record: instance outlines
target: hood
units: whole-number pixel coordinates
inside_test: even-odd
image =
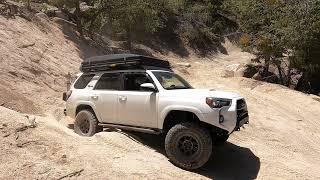
[[[166,93],[171,96],[177,96],[181,97],[182,96],[188,98],[192,98],[199,97],[203,98],[208,97],[223,98],[230,99],[242,97],[239,94],[230,92],[220,91],[205,89],[177,89],[175,90],[167,90]]]

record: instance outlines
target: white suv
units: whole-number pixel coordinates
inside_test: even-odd
[[[118,63],[109,65],[110,68],[97,70],[92,70],[81,73],[69,91],[63,95],[66,102],[65,114],[75,119],[74,129],[76,133],[85,136],[91,136],[100,131],[105,127],[156,134],[165,134],[165,148],[168,158],[176,165],[185,169],[195,169],[201,167],[207,162],[211,155],[213,145],[225,142],[231,133],[240,129],[240,127],[249,122],[249,118],[246,104],[244,99],[237,94],[219,91],[200,89],[195,89],[181,77],[168,68],[159,67],[137,68],[143,66],[124,66]],[[124,57],[124,61],[130,57],[145,57],[136,55],[116,55],[117,58]],[[101,59],[116,59],[109,55]],[[118,64],[120,68],[115,68]]]

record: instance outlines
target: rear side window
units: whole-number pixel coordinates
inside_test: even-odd
[[[120,74],[116,73],[107,73],[102,75],[96,85],[95,89],[98,90],[120,90],[121,86],[120,78]]]
[[[77,89],[84,89],[88,84],[94,76],[94,74],[84,74],[82,75],[81,75],[74,85],[74,88]]]

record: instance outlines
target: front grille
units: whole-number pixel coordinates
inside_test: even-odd
[[[244,118],[248,117],[248,114],[247,107],[246,103],[244,99],[240,99],[238,100],[237,101],[237,120],[238,122],[242,120]]]
[[[246,103],[244,99],[240,99],[238,100],[237,101],[237,109],[242,109],[246,107]]]
[[[249,117],[246,103],[244,99],[241,99],[237,100],[237,105],[236,103],[237,111],[237,122],[235,128],[236,131],[240,130],[240,128],[245,122],[245,124],[249,122],[248,119],[248,117]],[[245,120],[246,118],[247,120]]]

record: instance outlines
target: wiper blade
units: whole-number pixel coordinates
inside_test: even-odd
[[[191,89],[188,87],[171,87],[167,88],[167,90],[180,89]]]

